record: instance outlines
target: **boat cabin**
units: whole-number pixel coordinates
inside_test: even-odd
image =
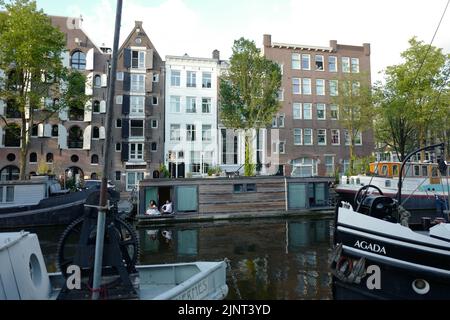
[[[281,212],[329,207],[329,186],[334,178],[305,178],[269,176],[265,177],[216,178],[172,179],[154,179],[141,181],[139,187],[139,198],[138,215],[144,216],[150,202],[154,199],[159,209],[169,199],[173,204],[173,208],[176,213],[199,214],[218,214],[260,212]]]
[[[58,181],[48,176],[36,176],[31,178],[31,180],[27,180],[19,181],[21,180],[9,181],[0,181],[0,208],[24,207],[37,205],[44,199],[54,196],[66,194],[70,191],[68,190],[63,190]]]
[[[405,165],[403,176],[407,177],[426,178],[426,177],[430,178],[430,182],[433,183],[439,184],[441,175],[439,171],[438,164],[434,163],[426,163],[410,162]],[[379,162],[375,163],[370,163],[370,173],[378,176],[390,178],[398,178],[401,166],[401,162]],[[449,175],[449,171],[448,167],[445,176]]]

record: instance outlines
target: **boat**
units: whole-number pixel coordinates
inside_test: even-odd
[[[74,220],[82,215],[86,200],[93,191],[90,189],[73,192],[63,189],[57,180],[50,176],[34,176],[30,180],[22,181],[18,180],[14,181],[0,181],[0,228],[5,229],[9,228],[30,227],[49,225],[67,225]]]
[[[416,223],[419,223],[424,211],[432,218],[442,217],[442,212],[449,209],[449,196],[450,192],[449,181],[449,171],[441,172],[437,163],[425,162],[406,162],[401,176],[407,177],[402,186],[402,206],[412,214],[411,220]],[[370,175],[342,176],[340,183],[335,190],[340,200],[355,205],[355,198],[359,189],[363,186],[367,185],[371,185],[371,192],[379,194],[380,190],[386,196],[391,197],[395,197],[397,193],[401,166],[402,162],[388,162],[383,161],[370,164]]]
[[[423,217],[420,224],[410,223],[408,211],[400,205],[402,180],[401,174],[397,199],[379,192],[370,194],[366,192],[368,188],[364,185],[358,192],[361,196],[354,204],[343,201],[337,204],[334,237],[335,246],[330,260],[330,266],[333,276],[333,295],[335,300],[362,299],[406,299],[410,300],[445,299],[450,299],[450,225],[448,216],[434,219]]]
[[[54,273],[48,274],[37,235],[27,232],[17,232],[15,233],[0,233],[0,285],[0,300],[59,300],[62,288],[71,280],[67,278],[61,273]],[[228,293],[228,287],[226,283],[226,273],[227,265],[225,261],[217,262],[199,262],[172,264],[144,265],[135,267],[137,271],[131,278],[132,284],[138,295],[132,299],[147,300],[215,300],[224,299]],[[91,299],[92,290],[81,290],[78,299]],[[101,298],[108,299],[109,293],[108,289],[102,289]],[[106,277],[102,281],[116,283]],[[77,287],[72,289],[77,292]],[[114,292],[113,286],[110,292]],[[127,298],[126,294],[123,298]]]

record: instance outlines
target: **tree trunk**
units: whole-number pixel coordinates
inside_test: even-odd
[[[420,128],[419,133],[419,147],[421,148],[425,147],[424,142],[424,132],[423,128]],[[421,162],[425,161],[425,152],[423,149],[420,154]]]
[[[254,176],[255,174],[255,166],[252,162],[253,156],[252,143],[250,135],[248,130],[245,130],[244,136],[245,142],[245,156],[244,171],[244,175],[247,176]]]
[[[21,136],[20,140],[21,140],[20,154],[19,161],[20,171],[20,175],[19,179],[22,180],[26,180],[27,166],[27,158],[28,154],[29,140],[28,136],[30,132],[31,131],[26,128],[27,121],[25,118],[25,114],[23,114],[22,117]]]

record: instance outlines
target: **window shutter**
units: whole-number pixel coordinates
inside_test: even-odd
[[[124,67],[126,68],[130,68],[131,66],[131,56],[132,52],[131,49],[127,48],[125,48],[124,51]]]
[[[127,143],[122,143],[122,145],[121,158],[122,162],[127,162],[129,159],[129,144]]]
[[[52,135],[52,125],[48,124],[45,124],[44,127],[44,137],[51,137]]]
[[[44,124],[40,123],[42,124],[38,124],[38,137],[44,137]]]
[[[129,92],[131,89],[131,74],[129,73],[124,73],[123,92]]]
[[[147,50],[146,51],[146,69],[153,69],[153,50],[151,49]]]
[[[92,48],[87,52],[86,59],[86,70],[94,70],[94,49]]]
[[[151,147],[152,143],[150,142],[151,143],[147,143],[144,148],[145,148],[145,161],[149,163],[152,162],[152,154]]]
[[[0,116],[3,116],[4,115],[5,105],[4,101],[0,99]],[[1,78],[0,80],[1,82]]]
[[[99,139],[104,140],[106,137],[106,132],[105,127],[101,126],[103,127],[100,127],[99,132]]]
[[[125,95],[123,96],[122,107],[122,114],[125,115],[129,115],[130,113],[130,97],[129,95]]]
[[[93,73],[89,73],[86,78],[85,90],[85,94],[89,96],[93,95],[93,87],[94,75]]]
[[[88,126],[87,126],[84,132],[83,137],[83,150],[90,150],[91,148],[91,142],[92,130],[92,126],[90,125]]]
[[[149,93],[153,92],[153,75],[154,74],[150,73],[145,77],[145,90],[148,94]]]
[[[106,113],[106,101],[104,100],[103,99],[100,103],[100,113],[104,113],[102,114]]]
[[[58,142],[59,148],[64,150],[67,149],[67,131],[64,125],[59,124],[58,127],[58,134],[59,134],[58,138]]]
[[[0,125],[0,147],[1,147],[5,146],[3,144],[3,129]]]
[[[90,101],[88,101],[85,106],[84,115],[84,121],[87,122],[91,122],[92,120],[92,110],[93,112],[92,102]]]
[[[127,139],[129,138],[130,124],[130,120],[128,119],[123,119],[122,122],[122,138]]]
[[[65,108],[60,109],[59,113],[59,117],[61,121],[67,121],[68,119],[68,109],[67,107]]]
[[[108,78],[106,74],[102,74],[101,77],[101,87],[107,87],[107,82]]]
[[[62,51],[60,58],[61,56],[61,60],[63,67],[68,68],[70,68],[70,55],[68,51],[64,51],[63,53]]]

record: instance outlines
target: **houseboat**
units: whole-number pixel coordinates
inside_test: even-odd
[[[442,217],[443,211],[448,210],[449,186],[449,176],[448,167],[442,173],[437,163],[406,162],[402,174],[405,179],[402,183],[402,206],[412,214],[411,219],[416,223],[420,222],[421,213],[426,212],[431,217]],[[369,185],[373,186],[370,191],[376,193],[382,192],[386,196],[394,198],[398,192],[398,186],[400,171],[402,163],[398,162],[379,162],[370,164],[370,175],[343,176],[340,184],[336,187],[336,192],[339,196],[340,200],[355,204],[355,197],[358,191],[362,186]]]
[[[93,191],[92,189],[73,192],[62,189],[58,181],[48,176],[37,176],[25,181],[0,181],[0,228],[4,229],[9,228],[42,226],[45,225],[66,225],[82,215],[84,211],[84,205],[87,198]]]
[[[140,182],[139,192],[138,218],[141,223],[153,218],[145,214],[149,204],[153,199],[160,208],[168,199],[172,202],[175,215],[197,215],[201,216],[214,215],[274,213],[291,213],[310,210],[330,209],[330,186],[332,178],[317,177],[307,178],[271,176],[262,176],[260,177],[245,177],[225,178],[227,177],[188,179],[162,179],[144,180]]]

